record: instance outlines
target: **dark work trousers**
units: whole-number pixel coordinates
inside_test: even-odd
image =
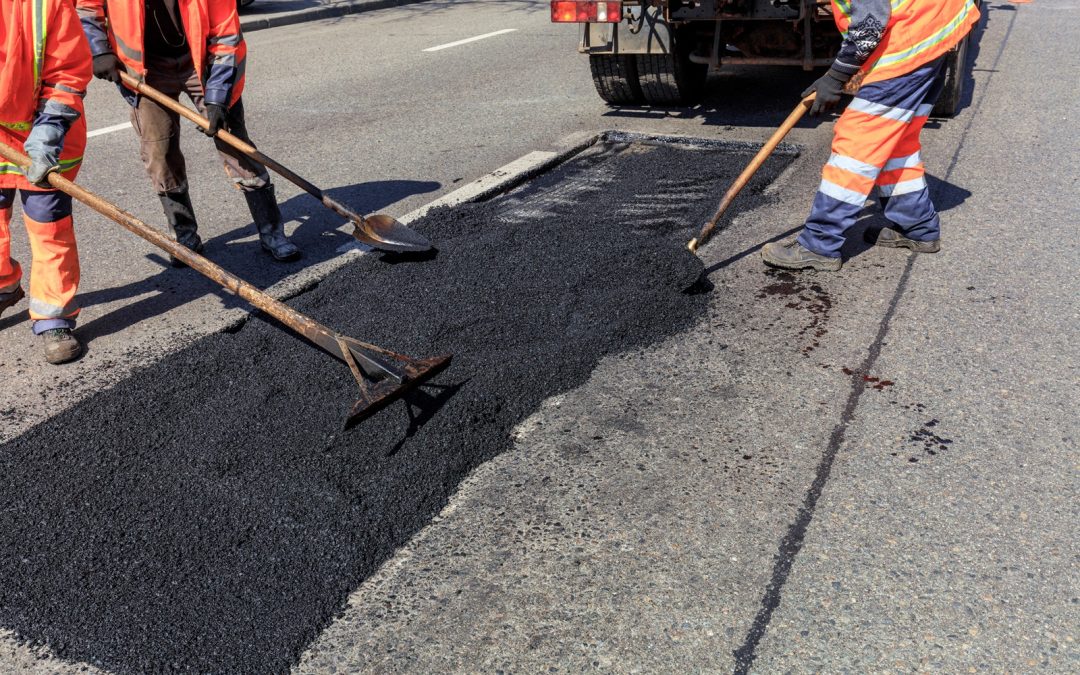
[[[180,124],[179,115],[164,108],[148,98],[140,96],[131,114],[132,124],[140,139],[140,154],[146,170],[157,193],[178,192],[187,190],[187,176],[185,159],[180,148]],[[145,80],[152,87],[178,101],[181,94],[186,94],[199,112],[205,115],[202,85],[189,54],[177,58],[149,56],[146,65],[148,71]],[[226,172],[240,191],[255,191],[270,184],[268,173],[264,167],[247,159],[215,137],[214,142],[224,162]],[[227,119],[228,131],[250,144],[245,123],[242,102],[238,100],[228,111]]]

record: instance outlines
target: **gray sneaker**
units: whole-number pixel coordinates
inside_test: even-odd
[[[83,346],[70,328],[55,328],[42,333],[45,357],[48,363],[55,365],[66,363],[76,359],[83,353]]]
[[[916,252],[925,253],[934,253],[940,251],[940,239],[924,241],[909,239],[899,232],[891,228],[883,228],[877,231],[868,229],[864,235],[864,239],[872,245],[893,248],[906,248]]]
[[[761,257],[766,265],[779,268],[793,270],[811,269],[823,271],[839,271],[842,266],[841,258],[824,256],[813,252],[801,245],[795,237],[785,242],[776,242],[767,244],[762,248]]]
[[[19,301],[25,297],[25,293],[21,287],[16,287],[13,292],[2,294],[6,297],[0,300],[0,316],[2,316],[4,311],[18,303]]]

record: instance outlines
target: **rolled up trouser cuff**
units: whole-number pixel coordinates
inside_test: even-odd
[[[74,329],[77,321],[73,318],[59,318],[57,319],[48,319],[36,320],[32,322],[32,330],[34,335],[40,335],[47,331],[60,328]]]

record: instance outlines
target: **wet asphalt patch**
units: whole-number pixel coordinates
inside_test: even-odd
[[[512,430],[549,397],[583,384],[602,357],[647,345],[693,326],[706,312],[709,294],[685,292],[702,274],[702,263],[685,249],[686,242],[751,156],[750,149],[604,142],[508,194],[491,201],[435,211],[413,225],[438,243],[438,255],[423,261],[367,256],[343,268],[290,304],[350,336],[417,356],[454,353],[453,366],[423,390],[346,433],[340,428],[357,390],[346,367],[264,319],[251,319],[240,330],[208,336],[0,447],[0,624],[31,643],[47,645],[58,656],[124,672],[271,672],[287,670],[366,577],[439,512],[467,472],[510,447]],[[743,211],[768,198],[761,191],[792,158],[773,158],[735,206]]]

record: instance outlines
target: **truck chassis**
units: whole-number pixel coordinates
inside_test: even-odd
[[[726,65],[796,66],[808,71],[830,65],[840,47],[841,38],[835,27],[829,1],[812,0],[631,0],[623,2],[621,23],[584,23],[579,51],[589,56],[593,82],[600,97],[611,105],[683,106],[697,104],[704,95],[708,74]],[[969,36],[946,58],[945,89],[934,110],[934,116],[945,117],[955,115],[962,101]]]

